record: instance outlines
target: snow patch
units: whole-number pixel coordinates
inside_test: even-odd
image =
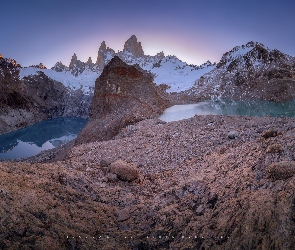
[[[20,79],[27,76],[32,75],[36,75],[38,71],[42,72],[50,78],[56,81],[60,82],[66,87],[72,90],[76,90],[80,89],[82,90],[84,94],[89,94],[93,93],[96,79],[98,78],[101,73],[102,72],[94,72],[89,70],[85,70],[80,74],[77,77],[71,74],[70,71],[56,72],[55,70],[47,69],[42,69],[31,67],[27,67],[29,68],[25,68],[21,69],[20,74]]]

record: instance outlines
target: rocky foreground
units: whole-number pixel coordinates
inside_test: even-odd
[[[51,163],[0,162],[0,249],[295,249],[295,230],[295,120],[291,118],[208,116],[196,116],[190,119],[168,123],[156,119],[146,120],[125,128],[112,140],[79,145],[72,148],[64,160]]]

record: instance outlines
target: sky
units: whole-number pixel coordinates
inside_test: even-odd
[[[174,55],[184,62],[199,65],[207,61],[218,62],[224,53],[239,45],[245,44],[250,41],[260,42],[271,49],[278,49],[287,54],[295,56],[295,34],[294,30],[295,20],[295,1],[254,0],[241,1],[237,0],[99,0],[15,0],[13,1],[2,1],[0,5],[1,14],[0,37],[0,53],[5,57],[14,59],[23,66],[27,66],[42,63],[49,68],[59,61],[68,65],[73,54],[77,54],[78,59],[86,62],[89,56],[96,62],[97,52],[102,41],[106,42],[107,46],[117,51],[123,49],[125,41],[134,34],[141,43],[146,55],[154,55],[162,50],[167,55]]]

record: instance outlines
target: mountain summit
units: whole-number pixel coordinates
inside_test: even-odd
[[[290,100],[295,98],[295,58],[285,54],[276,49],[271,50],[262,44],[257,42],[250,42],[245,45],[235,47],[224,54],[214,70],[209,72],[196,81],[195,86],[189,91],[196,96],[202,95],[206,99],[224,99],[247,100],[264,100],[280,102]]]
[[[144,56],[144,52],[141,45],[141,42],[137,42],[137,39],[135,35],[132,35],[125,43],[124,47],[123,52],[129,52],[135,57],[140,57]]]

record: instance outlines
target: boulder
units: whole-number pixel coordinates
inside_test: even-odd
[[[227,136],[228,136],[229,139],[236,139],[238,137],[239,133],[236,131],[230,131]]]
[[[139,175],[138,169],[136,165],[134,164],[125,162],[121,160],[118,160],[110,164],[109,170],[111,174],[115,174],[117,177],[119,179],[123,181],[127,181],[129,182],[138,179]]]

